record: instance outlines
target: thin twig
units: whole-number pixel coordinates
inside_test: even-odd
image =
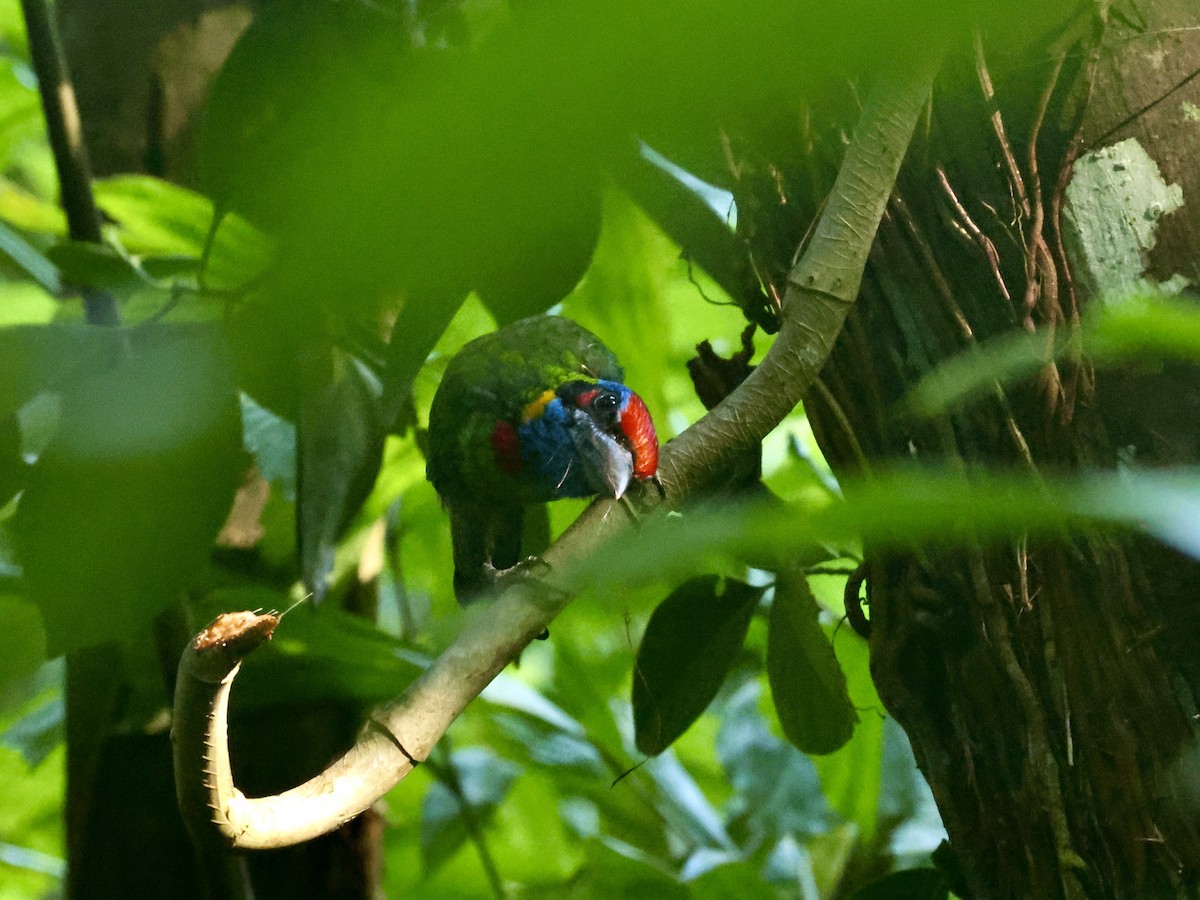
[[[981,35],[976,31],[975,40],[976,68],[979,81],[986,102],[991,109],[991,121],[1009,178],[1009,186],[1013,193],[1017,214],[1028,219],[1031,213],[1025,183],[1007,134],[1002,115],[996,100],[995,91],[985,57]]]
[[[991,240],[971,217],[955,191],[942,167],[938,166],[935,170],[939,183],[959,218],[950,220],[960,227],[978,244],[988,261],[990,269],[1005,300],[1011,303],[1011,295],[1000,268],[999,254]]]

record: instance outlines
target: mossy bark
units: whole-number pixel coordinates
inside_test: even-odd
[[[1200,109],[1200,19],[1191,5],[1165,0],[1068,22],[1053,40],[1009,54],[985,38],[956,55],[940,76],[929,116],[911,152],[876,240],[859,299],[806,407],[823,450],[841,476],[913,461],[1034,473],[1198,462],[1200,371],[1180,366],[1149,372],[1094,368],[1085,362],[1048,365],[1031,382],[997,389],[991,399],[920,424],[900,415],[900,400],[918,378],[946,359],[1004,330],[1061,328],[1078,322],[1088,303],[1102,302],[1064,225],[1067,188],[1079,159],[1133,137],[1157,164],[1163,183],[1182,185],[1183,207],[1167,214],[1154,210],[1157,243],[1135,248],[1146,277],[1194,276],[1197,227],[1194,109]],[[1200,748],[1197,726],[1200,566],[1144,539],[1118,533],[1076,533],[1057,541],[1027,541],[957,550],[927,546],[905,556],[868,551],[873,677],[889,711],[905,729],[934,793],[967,882],[976,897],[1192,897],[1200,880]],[[814,166],[837,165],[839,134],[814,128],[795,134],[796,159],[755,157],[753,138],[742,144],[741,225],[764,271],[782,273],[822,200]],[[1107,198],[1113,216],[1134,215],[1132,211]]]

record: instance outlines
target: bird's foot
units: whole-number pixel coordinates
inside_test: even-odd
[[[535,570],[551,571],[552,566],[538,555],[529,556],[510,567],[503,569],[497,569],[489,563],[484,571],[491,582],[493,592],[499,594],[518,581],[527,580],[537,583],[543,590],[553,590],[550,585],[534,574]],[[543,629],[536,639],[545,641],[550,635],[548,629]]]
[[[534,574],[535,570],[549,571],[553,567],[539,556],[529,556],[509,567],[501,569],[494,566],[490,563],[486,564],[485,573],[494,588],[498,593],[519,580],[526,579],[537,580]]]

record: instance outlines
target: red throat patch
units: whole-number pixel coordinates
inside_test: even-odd
[[[635,476],[641,479],[651,478],[656,474],[658,459],[658,443],[654,426],[646,406],[637,394],[631,393],[620,417],[620,425],[630,443],[633,452]]]
[[[497,420],[491,435],[491,441],[497,466],[505,473],[511,475],[518,475],[522,471],[523,465],[520,453],[520,441],[516,428],[509,422],[502,420]]]

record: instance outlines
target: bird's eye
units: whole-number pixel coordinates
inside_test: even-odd
[[[596,397],[593,402],[593,406],[597,412],[610,412],[616,409],[618,402],[616,395],[608,393],[603,393]]]

